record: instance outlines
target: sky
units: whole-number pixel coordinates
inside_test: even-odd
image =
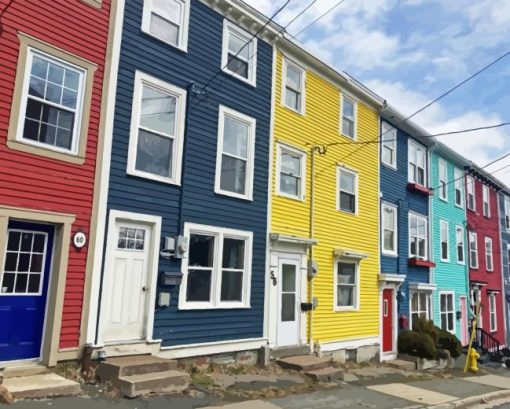
[[[339,71],[345,71],[366,85],[403,113],[409,115],[505,53],[510,50],[510,0],[345,0],[335,10],[297,37],[305,48],[334,66]],[[501,123],[510,121],[510,55],[500,62],[412,119],[432,134]],[[465,157],[482,166],[510,151],[510,126],[501,128],[438,138]],[[318,0],[306,13],[286,29],[291,35],[296,33],[335,4],[338,0]],[[309,4],[312,0],[291,0],[288,6],[277,16],[276,21],[284,26]],[[269,16],[284,4],[285,0],[244,0]],[[496,172],[495,176],[510,186],[510,167]],[[492,172],[510,164],[510,157],[485,169]]]

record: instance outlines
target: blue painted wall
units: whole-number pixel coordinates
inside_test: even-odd
[[[500,220],[502,264],[502,271],[504,283],[504,300],[503,304],[506,308],[505,313],[507,334],[506,332],[506,344],[510,346],[510,261],[508,255],[508,245],[510,245],[510,231],[506,229],[505,220],[505,214],[504,201],[505,196],[510,197],[510,192],[506,193],[501,190],[498,195]]]
[[[131,0],[126,2],[115,113],[108,209],[112,209],[163,216],[162,237],[182,234],[184,223],[189,222],[254,232],[251,291],[251,308],[243,309],[179,311],[177,307],[179,294],[177,287],[159,287],[158,292],[171,290],[171,307],[166,309],[155,309],[154,338],[163,340],[162,346],[167,346],[261,337],[263,333],[263,321],[267,216],[272,74],[272,47],[259,38],[257,56],[257,85],[253,87],[224,73],[219,74],[209,88],[206,102],[198,103],[203,97],[190,93],[191,97],[182,169],[183,175],[181,187],[126,175],[135,70],[138,70],[184,89],[192,80],[198,88],[205,85],[221,68],[223,16],[197,0],[191,1],[188,53],[182,52],[142,32],[141,28],[143,0]],[[219,104],[236,110],[257,119],[253,198],[252,202],[214,194]],[[181,271],[181,261],[159,259],[159,271]]]

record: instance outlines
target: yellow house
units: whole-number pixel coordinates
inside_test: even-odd
[[[272,154],[272,188],[270,214],[268,300],[267,329],[270,347],[276,350],[313,351],[332,355],[340,360],[353,357],[359,361],[375,357],[380,352],[379,317],[380,304],[378,280],[379,263],[379,146],[376,142],[379,136],[379,110],[383,105],[383,100],[346,75],[338,72],[311,55],[290,40],[282,39],[275,48],[274,123]]]

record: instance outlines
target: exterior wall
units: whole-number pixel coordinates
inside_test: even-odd
[[[162,216],[161,237],[182,235],[184,223],[194,223],[253,232],[253,251],[251,271],[251,308],[238,309],[178,310],[179,287],[161,286],[159,278],[157,292],[171,292],[171,306],[165,309],[156,308],[153,339],[162,339],[162,347],[262,337],[264,308],[270,125],[272,74],[272,48],[259,38],[257,56],[257,85],[253,87],[222,72],[209,86],[205,97],[189,91],[188,122],[184,145],[181,187],[126,174],[135,73],[137,70],[184,89],[192,82],[203,87],[221,68],[224,17],[198,0],[191,0],[188,49],[185,53],[141,32],[143,1],[126,2],[117,94],[108,200],[108,211],[116,210]],[[214,193],[218,128],[219,105],[224,105],[256,119],[254,182],[252,202]],[[181,272],[181,260],[159,258],[158,271]]]
[[[318,245],[313,248],[313,257],[318,265],[318,273],[314,280],[313,295],[319,299],[318,307],[313,312],[313,342],[347,341],[354,339],[377,337],[379,333],[378,272],[379,266],[378,235],[378,185],[379,173],[377,144],[368,144],[358,153],[359,145],[349,145],[350,140],[339,133],[339,120],[341,90],[310,69],[306,70],[306,103],[305,114],[301,115],[283,106],[281,101],[282,89],[282,55],[279,51],[277,63],[274,140],[308,152],[306,160],[305,197],[302,201],[277,195],[275,182],[277,157],[276,143],[273,149],[273,187],[271,232],[307,238],[310,234],[310,183],[311,171],[310,148],[313,143],[324,144],[342,142],[347,144],[327,147],[326,155],[315,153],[315,184],[314,239],[318,240]],[[334,259],[333,251],[338,248],[347,248],[365,253],[369,256],[360,262],[360,306],[358,311],[334,311]],[[358,172],[358,214],[354,215],[337,210],[337,167],[339,163]],[[375,109],[358,99],[357,118],[357,141],[376,140],[378,132],[378,115]]]
[[[508,193],[499,192],[499,210],[500,220],[501,242],[501,247],[502,271],[504,287],[504,298],[503,302],[505,315],[506,335],[506,344],[510,345],[510,262],[508,249],[510,244],[510,231],[506,229],[505,220],[505,208],[504,206],[505,196],[510,196]]]
[[[41,0],[37,2],[12,2],[2,16],[2,28],[0,46],[2,58],[2,71],[0,77],[0,88],[2,92],[0,102],[0,205],[72,215],[76,219],[71,228],[73,233],[81,229],[89,236],[99,127],[101,98],[108,31],[110,0],[103,0],[99,8],[77,0]],[[84,164],[75,164],[9,148],[6,141],[9,123],[18,113],[15,109],[11,110],[20,45],[18,36],[20,32],[52,45],[84,59],[97,66],[93,79],[91,106],[84,106],[85,112],[91,112],[86,137],[86,147]],[[86,247],[80,251],[70,248],[69,256],[59,344],[62,349],[79,347],[84,284],[88,252]],[[0,9],[4,9],[9,1],[1,0]]]
[[[454,311],[460,311],[460,297],[465,295],[467,303],[469,296],[468,269],[467,233],[464,238],[464,263],[460,264],[457,260],[456,235],[456,227],[461,225],[466,233],[466,220],[465,199],[461,208],[455,205],[455,184],[450,182],[447,186],[447,202],[439,197],[439,189],[435,190],[432,197],[433,255],[436,266],[434,270],[434,282],[437,286],[433,299],[434,321],[437,326],[441,326],[440,311],[440,301],[439,292],[444,291],[454,292]],[[453,163],[434,151],[432,155],[431,177],[433,186],[439,186],[439,163],[440,159],[445,161],[447,165],[447,183],[455,179],[454,172],[456,167],[463,172],[463,166]],[[449,262],[441,261],[440,220],[448,221],[449,257]],[[455,334],[461,340],[461,322],[455,316]]]

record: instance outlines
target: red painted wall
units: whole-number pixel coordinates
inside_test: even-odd
[[[490,189],[490,218],[483,217],[483,183],[474,176],[475,187],[476,212],[467,209],[467,217],[468,231],[477,232],[479,268],[469,270],[471,281],[487,282],[488,284],[482,288],[481,296],[482,306],[482,327],[488,332],[490,332],[490,323],[489,300],[487,290],[497,290],[500,292],[496,296],[497,326],[497,331],[491,333],[501,344],[505,344],[504,313],[502,299],[503,294],[502,291],[501,273],[500,227],[499,223],[497,191],[489,185]],[[486,261],[485,240],[486,236],[492,239],[493,253],[493,261],[494,267],[493,271],[486,271]]]
[[[84,229],[88,237],[90,227],[100,114],[100,105],[108,31],[110,0],[103,0],[101,8],[97,9],[79,0],[14,0],[1,18],[3,31],[0,35],[1,66],[0,71],[0,204],[74,214],[77,218],[72,230]],[[84,165],[75,165],[9,149],[6,145],[6,140],[19,51],[18,31],[23,32],[97,64],[94,80],[90,119],[87,142],[86,159]],[[87,253],[87,248],[77,251],[71,247],[69,259],[60,343],[61,348],[78,347]],[[0,0],[0,11],[8,4],[10,0]]]

